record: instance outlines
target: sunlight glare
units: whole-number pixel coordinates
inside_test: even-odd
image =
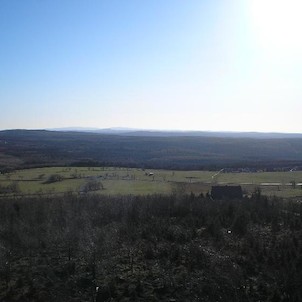
[[[302,26],[302,20],[301,16],[302,8],[302,0],[250,0],[249,5],[251,32],[257,48],[262,51],[267,55],[270,55],[278,58],[285,56],[300,55],[302,48],[301,32]]]

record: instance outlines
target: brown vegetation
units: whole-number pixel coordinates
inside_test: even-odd
[[[42,198],[0,200],[0,301],[260,301],[301,301],[302,259],[302,206],[296,202],[286,202],[275,199],[269,200],[256,193],[251,199],[231,200],[213,200],[193,195],[175,195],[168,196],[153,195],[146,197],[107,197],[91,195],[80,196],[68,195],[61,198]]]

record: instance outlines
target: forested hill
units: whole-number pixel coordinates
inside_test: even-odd
[[[102,134],[118,135],[129,136],[140,136],[147,137],[145,136],[168,137],[174,136],[177,137],[181,136],[206,137],[213,137],[236,138],[254,138],[258,139],[265,138],[263,139],[294,138],[302,138],[302,133],[289,133],[267,132],[247,132],[225,131],[191,131],[183,130],[185,131],[173,130],[144,130],[128,128],[108,128],[104,129],[92,128],[84,128],[73,127],[69,128],[62,128],[46,129],[50,131],[77,132],[95,133]]]
[[[176,135],[167,136],[137,135],[118,135],[82,132],[65,132],[38,130],[8,130],[0,132],[0,169],[28,167],[47,165],[109,165],[135,167],[175,169],[213,169],[231,167],[269,168],[302,166],[302,138],[296,137],[268,138],[202,136]]]

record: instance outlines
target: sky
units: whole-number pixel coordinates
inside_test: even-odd
[[[0,0],[0,129],[37,129],[71,127],[94,127],[98,128],[123,127],[146,129],[177,130],[287,132],[302,133],[302,41],[301,37],[302,19],[302,0],[88,0]]]

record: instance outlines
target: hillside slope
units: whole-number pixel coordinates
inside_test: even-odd
[[[193,169],[239,167],[279,167],[301,165],[302,161],[302,138],[260,138],[235,137],[167,136],[143,136],[109,135],[92,133],[70,132],[60,132],[40,130],[9,130],[0,132],[0,167],[24,167],[44,165],[84,164],[93,165],[107,165],[175,169]]]

